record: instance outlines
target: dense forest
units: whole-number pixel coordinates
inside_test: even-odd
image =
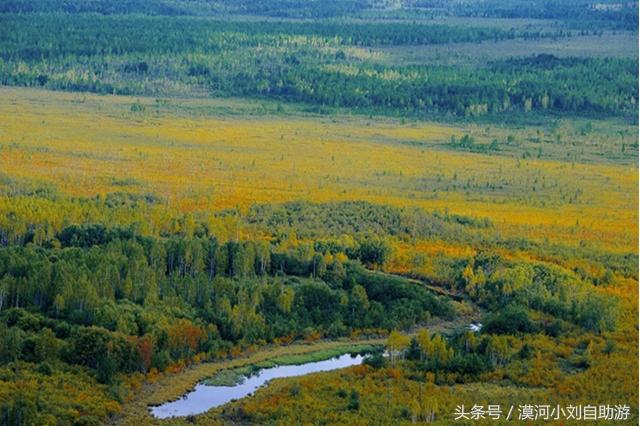
[[[327,18],[332,17],[359,16],[364,13],[377,10],[404,11],[411,13],[426,13],[428,17],[443,16],[555,19],[563,20],[585,28],[595,24],[619,28],[635,29],[637,25],[637,2],[619,2],[615,0],[602,0],[596,4],[586,0],[538,0],[534,1],[516,0],[501,1],[493,0],[459,1],[437,0],[399,0],[395,1],[375,0],[261,0],[257,1],[241,0],[152,0],[148,1],[136,0],[117,1],[101,0],[68,1],[62,0],[9,0],[0,5],[0,12],[24,13],[50,12],[116,14],[135,13],[176,16],[185,15],[206,15],[227,14],[250,15],[285,18]]]
[[[596,3],[584,0],[574,1],[545,1],[537,0],[533,1],[515,0],[506,1],[486,0],[481,2],[455,7],[456,13],[463,16],[487,16],[503,18],[523,18],[560,19],[568,21],[573,26],[605,25],[615,28],[625,28],[632,29],[637,28],[638,12],[638,2],[628,2],[604,1]]]
[[[544,55],[523,59],[506,59],[492,62],[483,67],[429,64],[400,66],[369,58],[366,47],[439,44],[457,42],[494,42],[498,40],[570,37],[571,32],[565,30],[505,29],[493,27],[461,27],[420,23],[357,23],[345,25],[339,22],[300,23],[290,22],[216,21],[200,18],[82,15],[5,15],[0,16],[2,40],[0,44],[0,83],[7,85],[34,86],[57,90],[87,91],[100,93],[161,96],[203,92],[212,96],[246,96],[313,105],[320,111],[324,108],[338,107],[361,113],[401,114],[422,117],[475,117],[489,115],[498,118],[503,114],[552,113],[621,116],[634,121],[638,105],[634,89],[638,80],[634,61],[630,59],[566,58]]]
[[[202,0],[130,0],[120,1],[98,0],[81,1],[47,0],[30,1],[20,0],[10,0],[0,5],[0,11],[25,13],[40,12],[51,12],[117,14],[138,13],[154,15],[191,15],[232,14],[304,18],[322,18],[348,15],[368,8],[371,4],[366,0],[327,0],[323,1],[315,0],[302,1],[296,0],[277,0],[257,1],[235,0],[216,0],[212,1]]]

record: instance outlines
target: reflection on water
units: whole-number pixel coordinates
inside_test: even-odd
[[[328,371],[361,364],[364,356],[346,354],[332,359],[299,365],[283,366],[262,369],[236,386],[209,386],[202,384],[197,384],[194,390],[184,395],[181,399],[150,408],[152,415],[158,418],[163,418],[192,415],[202,413],[236,399],[242,398],[252,394],[257,389],[271,379],[298,376],[316,372]]]

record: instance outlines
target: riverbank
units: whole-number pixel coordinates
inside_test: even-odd
[[[359,355],[363,355],[381,351],[382,345],[360,344],[327,349],[303,354],[287,355],[282,356],[237,368],[221,370],[213,376],[202,381],[202,383],[211,386],[233,386],[242,382],[244,378],[262,369],[266,369],[281,366],[296,366],[328,360],[346,354]]]
[[[149,406],[159,405],[179,398],[194,388],[196,384],[224,370],[228,370],[256,365],[264,368],[272,365],[299,364],[330,358],[337,355],[362,350],[365,346],[382,345],[386,342],[384,338],[353,340],[346,339],[296,343],[286,346],[265,346],[257,352],[230,360],[225,360],[196,364],[177,373],[165,374],[155,382],[143,384],[132,399],[124,403],[121,414],[111,420],[109,424],[115,426],[136,426],[176,424],[179,420],[174,418],[165,420],[154,418],[149,411]],[[436,332],[446,334],[479,320],[482,311],[475,305],[467,304],[468,312],[460,312],[455,320],[434,319],[426,326],[431,333]],[[417,328],[406,333],[410,336],[418,332]]]
[[[136,393],[134,399],[124,404],[122,413],[110,421],[110,425],[137,426],[163,424],[168,424],[176,419],[163,420],[154,418],[149,412],[148,406],[158,405],[179,398],[194,388],[196,384],[220,371],[256,365],[263,366],[282,364],[295,365],[322,359],[327,359],[340,354],[358,352],[376,345],[384,345],[384,339],[369,339],[356,341],[346,340],[322,341],[311,343],[297,343],[286,346],[278,346],[266,347],[259,351],[250,355],[230,360],[203,363],[191,366],[178,373],[165,375],[155,383],[145,383]]]

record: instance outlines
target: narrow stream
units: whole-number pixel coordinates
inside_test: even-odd
[[[327,360],[297,365],[280,366],[262,369],[252,376],[245,378],[243,382],[234,386],[212,386],[201,384],[196,385],[195,389],[184,395],[181,399],[150,408],[151,414],[157,418],[166,418],[193,415],[202,413],[236,399],[240,399],[250,395],[256,390],[272,379],[299,376],[311,373],[333,370],[361,364],[364,357],[360,355],[346,354]]]

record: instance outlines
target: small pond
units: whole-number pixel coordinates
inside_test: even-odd
[[[151,414],[157,418],[166,418],[199,414],[234,400],[240,399],[250,395],[270,380],[278,378],[301,376],[306,374],[333,370],[361,364],[364,358],[362,355],[345,354],[331,359],[298,365],[287,365],[261,369],[238,384],[233,386],[214,386],[199,384],[191,391],[184,395],[181,399],[150,408]]]

